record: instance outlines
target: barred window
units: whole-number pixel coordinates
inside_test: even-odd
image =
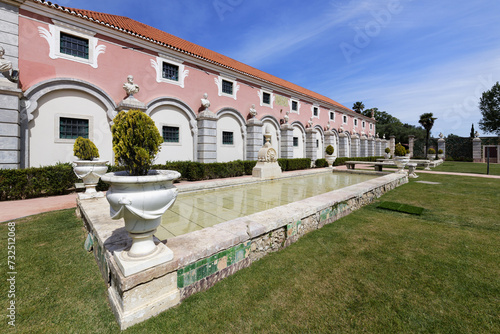
[[[348,120],[346,115],[343,115],[343,123],[346,124],[347,124],[347,120]]]
[[[79,137],[88,138],[89,134],[89,121],[86,119],[80,119],[60,117],[60,121],[59,138],[62,139],[75,139]]]
[[[316,148],[319,148],[319,140],[316,140]]]
[[[268,93],[264,92],[262,97],[263,101],[263,104],[269,104],[267,105],[271,104],[271,95]]]
[[[294,147],[298,147],[299,145],[299,138],[297,137],[293,137],[293,145]]]
[[[292,111],[297,111],[298,109],[298,105],[297,101],[292,101]]]
[[[222,80],[222,92],[226,94],[233,95],[233,83],[229,81],[225,80]]]
[[[225,145],[233,145],[234,141],[233,140],[233,132],[223,131],[222,134],[222,144]]]
[[[163,62],[163,66],[162,75],[163,78],[175,81],[179,81],[179,66],[175,65],[165,62]]]
[[[167,126],[163,126],[162,130],[163,138],[164,142],[175,143],[179,143],[179,127]]]
[[[60,52],[66,54],[80,58],[89,59],[89,40],[87,39],[78,37],[61,32],[60,35]]]
[[[330,120],[334,120],[334,112],[330,112]]]
[[[318,109],[319,108],[315,107],[313,109],[313,114],[314,116],[318,116]]]

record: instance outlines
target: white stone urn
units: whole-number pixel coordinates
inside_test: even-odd
[[[85,186],[86,190],[81,198],[101,197],[105,196],[101,193],[96,191],[96,187],[100,178],[106,173],[108,168],[107,166],[108,160],[77,160],[72,163],[75,175],[80,179],[82,179]]]
[[[438,154],[437,156],[439,157],[437,158],[443,160],[444,156],[444,154]]]
[[[336,158],[334,155],[331,155],[325,154],[325,160],[327,161],[329,168],[333,168],[333,163],[335,162]]]
[[[124,218],[125,228],[132,240],[130,249],[117,252],[114,255],[116,261],[125,276],[129,275],[171,260],[174,254],[163,243],[155,244],[153,237],[162,220],[162,216],[175,202],[178,192],[172,182],[181,176],[180,172],[168,170],[151,170],[146,176],[131,176],[125,171],[104,174],[102,181],[111,185],[105,196],[110,204],[110,214],[112,219]]]
[[[394,162],[398,168],[398,173],[405,173],[404,169],[405,167],[409,162],[410,158],[406,156],[394,156],[393,159]]]
[[[434,159],[435,161],[436,155],[437,154],[428,154],[427,156],[429,160],[433,161]]]

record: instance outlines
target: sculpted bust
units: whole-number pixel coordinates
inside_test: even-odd
[[[126,92],[129,97],[133,97],[133,95],[139,92],[139,86],[133,82],[134,80],[134,79],[132,75],[130,75],[127,77],[127,81],[128,82],[124,83],[123,88]]]
[[[257,112],[255,108],[255,104],[252,104],[250,110],[251,111],[249,111],[253,118],[255,118],[257,114]]]
[[[208,99],[208,94],[206,93],[204,93],[203,98],[201,100],[202,106],[206,109],[208,109],[210,106],[210,101]]]
[[[0,72],[7,72],[11,70],[12,70],[12,63],[9,61],[5,59],[3,59],[5,52],[4,48],[0,46]]]

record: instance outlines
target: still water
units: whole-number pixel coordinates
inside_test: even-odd
[[[377,176],[354,174],[340,174],[327,173],[321,174],[288,178],[255,184],[250,184],[233,187],[222,188],[206,191],[187,193],[180,193],[174,205],[163,215],[162,223],[159,227],[155,236],[161,240],[195,231],[227,221],[311,197],[372,179]]]

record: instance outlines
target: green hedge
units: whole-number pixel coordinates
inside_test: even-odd
[[[32,198],[44,196],[60,195],[68,193],[74,189],[74,184],[79,181],[73,171],[71,164],[67,163],[58,165],[37,168],[17,169],[6,169],[0,170],[0,201]]]
[[[315,167],[318,168],[328,167],[328,162],[326,161],[327,160],[322,158],[320,159],[315,160]]]
[[[81,182],[74,173],[71,164],[66,163],[46,167],[22,169],[12,169],[0,170],[0,201],[15,200],[46,196],[66,194],[75,190],[74,184]],[[187,161],[174,161],[163,164],[154,165],[153,169],[162,169],[175,170],[181,173],[181,180],[195,181],[222,178],[234,177],[252,174],[252,169],[256,166],[256,161],[244,161],[238,160],[225,163],[203,163]],[[277,159],[283,171],[289,171],[303,169],[307,169],[311,167],[311,159]],[[97,191],[106,191],[109,186],[100,180],[97,187]],[[120,171],[126,169],[124,167],[108,165],[108,172]]]
[[[344,165],[346,161],[363,161],[376,162],[378,158],[379,159],[384,157],[337,157],[333,165],[335,166]]]
[[[278,163],[282,169],[282,171],[291,171],[298,170],[307,169],[311,168],[311,159],[307,158],[297,158],[295,159],[278,159]]]

